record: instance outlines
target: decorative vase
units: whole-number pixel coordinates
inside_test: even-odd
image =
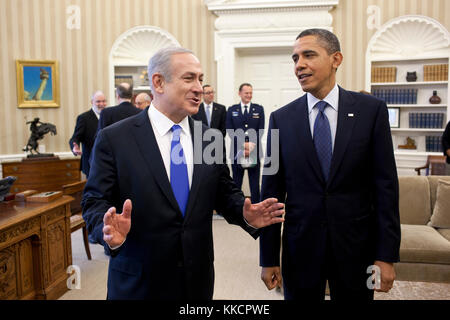
[[[437,91],[435,90],[434,89],[433,94],[430,98],[429,101],[431,104],[437,104],[441,103],[441,98],[437,95]]]
[[[415,71],[413,72],[407,72],[407,74],[406,78],[407,82],[415,82],[417,79],[417,75]]]

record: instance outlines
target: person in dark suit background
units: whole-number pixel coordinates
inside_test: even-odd
[[[98,125],[98,120],[102,111],[106,106],[106,98],[102,91],[96,91],[91,98],[91,109],[81,114],[77,117],[75,129],[73,134],[69,142],[69,145],[74,155],[81,155],[81,164],[80,169],[88,178],[90,168],[89,159],[94,143]]]
[[[133,94],[133,88],[131,84],[125,83],[121,83],[116,89],[116,98],[119,104],[115,106],[106,108],[101,114],[99,120],[98,131],[114,123],[124,119],[131,116],[135,115],[141,111],[140,109],[135,107],[131,102]]]
[[[231,137],[231,145],[230,154],[233,178],[237,186],[241,189],[242,185],[244,172],[247,169],[252,202],[259,202],[260,194],[260,160],[262,156],[261,142],[262,132],[264,128],[264,110],[263,106],[251,102],[253,89],[250,83],[242,83],[239,88],[239,95],[241,99],[240,103],[230,106],[227,111],[226,128],[235,132],[240,129],[246,134],[244,144],[241,146],[237,135]],[[248,133],[254,130],[256,141],[251,140],[252,135]]]
[[[203,86],[203,102],[200,104],[198,112],[191,117],[195,120],[201,121],[208,127],[217,129],[221,131],[223,136],[225,137],[226,131],[226,108],[222,105],[214,102],[214,88],[210,85],[207,84]]]
[[[442,143],[444,155],[446,156],[446,163],[447,161],[446,170],[446,174],[449,175],[450,175],[450,121],[449,121],[446,126],[445,130],[442,137]]]
[[[302,88],[306,94],[271,114],[267,146],[267,156],[272,158],[275,151],[279,154],[279,166],[276,174],[263,176],[261,199],[276,197],[281,202],[285,202],[286,210],[282,242],[281,275],[280,264],[281,224],[265,227],[260,236],[260,264],[262,268],[261,277],[269,290],[283,283],[285,299],[324,300],[327,279],[332,300],[373,300],[373,292],[366,283],[370,275],[366,273],[369,266],[381,272],[381,287],[375,290],[386,292],[392,288],[395,277],[394,264],[399,260],[400,233],[398,180],[386,104],[372,96],[344,90],[336,84],[336,72],[343,59],[338,39],[332,32],[320,29],[309,29],[300,33],[295,42],[292,56],[295,74]],[[279,150],[271,148],[271,133],[274,129],[279,130]]]
[[[138,114],[107,127],[98,133],[93,152],[91,172],[85,188],[82,202],[84,218],[89,231],[110,253],[108,280],[108,299],[199,300],[212,300],[214,283],[212,224],[212,214],[214,209],[220,210],[227,221],[240,226],[254,237],[258,236],[260,228],[270,224],[283,222],[284,206],[272,198],[253,205],[235,185],[229,174],[228,166],[223,161],[207,164],[202,153],[209,144],[201,138],[208,128],[197,121],[193,121],[189,116],[197,113],[203,91],[201,86],[203,75],[200,63],[191,51],[183,48],[164,48],[154,54],[149,63],[148,71],[154,99],[150,107]],[[199,142],[200,149],[194,147],[194,141]],[[116,208],[122,208],[122,213],[118,214]],[[200,131],[202,135],[193,136]]]

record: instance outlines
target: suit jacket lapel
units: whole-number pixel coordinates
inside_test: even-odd
[[[337,172],[342,161],[347,147],[350,140],[356,119],[358,116],[354,98],[346,91],[339,87],[339,97],[338,118],[335,141],[331,164],[330,173],[328,182],[328,186]],[[349,115],[353,114],[353,116]]]
[[[87,118],[89,122],[89,124],[95,124],[97,127],[98,123],[98,119],[99,120],[96,115],[94,111],[93,112],[92,107],[90,111],[88,114],[88,118]]]
[[[199,190],[203,177],[204,170],[206,165],[203,162],[202,155],[203,157],[203,151],[206,146],[207,142],[203,141],[203,130],[202,126],[198,127],[200,123],[196,123],[189,117],[189,125],[191,130],[191,134],[193,145],[193,158],[194,162],[192,182],[187,205],[184,221],[186,222],[189,218],[194,207],[195,202],[198,197],[200,197],[198,194]],[[201,133],[200,137],[195,137],[195,133]]]
[[[136,130],[133,131],[138,147],[143,156],[148,167],[153,174],[162,192],[172,205],[174,209],[178,210],[181,216],[181,212],[172,190],[163,161],[148,115],[148,106],[143,113],[142,111],[136,118],[135,124]]]
[[[211,120],[210,127],[213,128],[214,128],[216,123],[217,117],[217,107],[214,102],[212,103]]]
[[[310,164],[314,172],[319,179],[324,182],[323,174],[321,170],[319,159],[318,159],[311,132],[309,120],[309,114],[307,102],[307,96],[305,93],[300,99],[296,106],[298,106],[294,116],[292,117],[293,121],[293,128],[299,127],[299,130],[295,130],[298,134],[298,140],[300,145],[299,150],[303,149]]]
[[[204,103],[202,102],[199,107],[199,109],[198,113],[201,119],[202,123],[208,126],[207,121],[205,107]]]

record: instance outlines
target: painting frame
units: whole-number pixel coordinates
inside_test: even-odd
[[[16,60],[17,94],[17,102],[18,108],[51,108],[60,107],[59,74],[58,61],[54,60]]]
[[[399,128],[400,124],[400,108],[392,107],[388,107],[388,112],[390,127],[393,128]]]

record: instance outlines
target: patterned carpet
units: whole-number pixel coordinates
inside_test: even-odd
[[[259,255],[258,241],[256,241],[238,227],[228,224],[224,219],[215,219],[213,224],[215,255],[215,284],[214,299],[227,300],[282,300],[284,296],[277,290],[268,291],[260,279],[260,268],[258,264]],[[104,300],[106,296],[106,289],[108,257],[104,255],[103,248],[98,245],[91,245],[92,261],[87,260],[80,230],[72,234],[72,242],[73,264],[79,266],[81,270],[81,289],[71,290],[62,296],[60,300]],[[375,293],[375,300],[450,300],[450,284],[396,281],[392,290],[388,293]]]

